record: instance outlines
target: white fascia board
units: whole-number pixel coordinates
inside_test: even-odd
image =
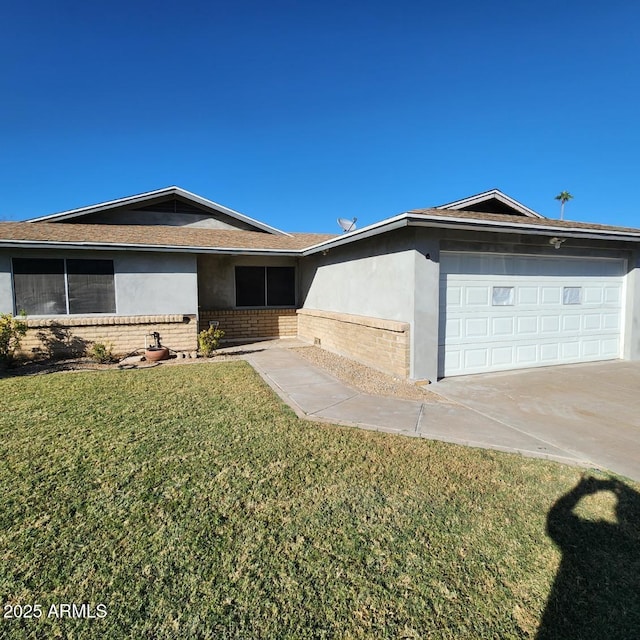
[[[528,225],[524,223],[517,223],[481,220],[482,219],[455,218],[449,217],[445,219],[440,217],[420,215],[420,217],[410,217],[409,225],[429,227],[474,230],[522,233],[524,234],[567,237],[635,242],[640,241],[640,229],[637,233],[613,230],[601,231],[576,227],[557,227],[549,225]]]
[[[153,198],[174,195],[178,187],[169,187],[153,191],[126,197],[106,202],[74,209],[39,217],[29,219],[24,222],[41,222],[55,220],[63,220],[75,218],[86,214],[99,212],[124,205],[133,205],[141,203]]]
[[[199,204],[207,208],[215,210],[265,231],[278,235],[292,236],[290,234],[254,219],[241,213],[185,190],[177,186],[173,186],[157,190],[106,202],[27,220],[25,222],[40,222],[71,219],[92,213],[96,213],[123,206],[134,206],[155,198],[175,195],[179,195],[188,200]]]
[[[41,249],[70,249],[116,251],[127,250],[151,252],[192,253],[201,253],[225,255],[246,255],[298,257],[302,253],[299,250],[259,249],[237,248],[230,247],[220,248],[189,246],[155,245],[122,243],[112,244],[85,242],[48,242],[25,240],[12,240],[10,241],[0,241],[0,248]]]

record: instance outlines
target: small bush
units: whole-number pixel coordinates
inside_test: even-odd
[[[21,338],[25,336],[27,331],[26,315],[21,313],[19,317],[14,317],[11,313],[0,314],[0,363],[4,364],[8,364],[12,362],[16,350],[20,348]]]
[[[113,353],[113,346],[110,342],[106,344],[102,343],[94,343],[89,351],[89,355],[96,363],[105,364],[115,362],[116,359]]]
[[[198,336],[198,341],[199,349],[206,358],[212,356],[219,345],[220,340],[226,333],[222,330],[211,326],[209,329],[201,331]]]

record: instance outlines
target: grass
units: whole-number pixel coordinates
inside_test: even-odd
[[[299,420],[244,362],[157,367],[148,370],[58,374],[0,380],[0,426],[3,448],[0,464],[0,598],[4,604],[42,604],[44,614],[39,620],[1,619],[1,638],[535,638],[562,555],[544,531],[550,506],[579,483],[581,470],[539,460]],[[614,601],[637,587],[640,513],[629,518],[625,529],[604,560],[624,560],[620,584],[607,586]],[[107,616],[101,619],[59,619],[48,614],[51,604],[106,604]],[[580,501],[580,516],[596,525],[598,519],[614,520],[611,493],[599,492]],[[547,639],[566,615],[547,611]],[[603,627],[595,627],[593,637],[628,637]],[[628,629],[637,629],[640,607],[627,614]],[[626,482],[628,495],[636,495],[639,486]]]

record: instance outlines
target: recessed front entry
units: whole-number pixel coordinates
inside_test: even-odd
[[[439,376],[443,377],[476,373],[619,358],[621,354],[623,294],[625,261],[619,259],[550,257],[459,252],[442,252],[440,270]]]

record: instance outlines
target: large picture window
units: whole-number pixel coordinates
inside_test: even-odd
[[[29,315],[56,315],[67,314],[116,313],[113,260],[51,259],[23,259],[13,258],[13,275],[16,312],[24,311]]]
[[[236,302],[236,307],[295,306],[295,267],[243,267],[239,266],[235,268]]]

